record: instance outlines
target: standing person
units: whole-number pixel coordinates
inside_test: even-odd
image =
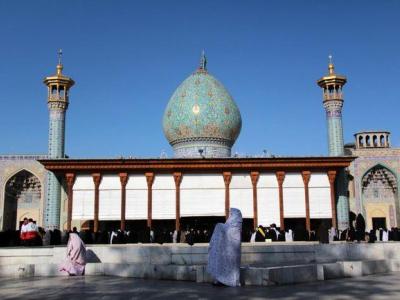
[[[319,243],[328,244],[329,242],[329,238],[328,229],[326,223],[323,221],[322,221],[317,231],[317,232]]]
[[[85,268],[86,262],[86,248],[84,243],[76,233],[70,233],[67,248],[67,255],[65,260],[61,266],[59,271],[65,271],[71,276],[80,275],[84,275]]]
[[[149,228],[149,239],[150,243],[154,243],[155,241],[155,234],[153,229],[151,228]]]
[[[209,252],[207,270],[215,280],[215,284],[220,284],[230,286],[240,286],[240,274],[241,252],[242,215],[239,209],[231,208],[229,217],[225,224],[221,223],[217,224],[212,235],[209,247]]]
[[[328,232],[329,238],[329,242],[332,242],[336,240],[337,238],[337,233],[336,228],[332,226],[329,230]]]
[[[47,231],[46,230],[43,238],[43,246],[49,246],[51,242],[51,232],[48,228]]]
[[[192,228],[190,231],[187,231],[186,238],[186,242],[190,245],[192,246],[193,245],[195,241],[194,242],[195,237],[194,236],[194,232]]]
[[[26,241],[26,245],[30,246],[34,246],[37,245],[38,235],[38,228],[36,224],[34,223],[32,218],[30,218],[28,219],[28,223],[26,226],[26,233],[25,237]]]
[[[174,243],[178,243],[179,238],[179,234],[178,230],[174,230],[172,237],[172,242]]]
[[[376,231],[373,229],[371,229],[369,235],[369,239],[368,243],[375,243],[376,239],[377,241]]]
[[[285,240],[288,242],[293,242],[293,233],[292,229],[289,229],[288,232],[285,233]]]
[[[254,230],[251,231],[250,243],[255,243],[256,241],[256,231]]]
[[[365,221],[362,215],[360,214],[358,214],[356,218],[356,230],[355,235],[356,233],[356,238],[358,242],[366,240],[365,239],[365,232],[366,226]]]
[[[272,241],[276,241],[280,239],[279,238],[280,232],[277,230],[276,225],[275,223],[271,224],[270,226],[272,233]]]
[[[28,227],[27,229],[28,222],[28,218],[25,217],[21,226],[20,233],[20,235],[21,245],[26,246],[27,244],[27,237]]]
[[[180,235],[180,239],[179,242],[182,243],[186,243],[186,237],[187,231],[181,231]]]
[[[388,242],[388,232],[386,228],[384,228],[382,234],[382,241],[384,242]]]
[[[264,228],[262,227],[264,226],[259,225],[256,230],[256,234],[255,239],[256,242],[265,242],[266,237],[266,233]]]

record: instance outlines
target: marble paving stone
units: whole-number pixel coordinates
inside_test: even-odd
[[[343,276],[346,277],[357,277],[362,276],[362,265],[361,261],[344,261],[342,262],[343,266]]]

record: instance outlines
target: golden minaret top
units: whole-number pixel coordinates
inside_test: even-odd
[[[327,86],[342,86],[347,82],[347,78],[344,76],[335,73],[332,54],[328,56],[329,61],[328,66],[328,74],[324,76],[317,81],[318,85],[323,88]]]
[[[63,85],[67,89],[74,85],[74,83],[73,79],[62,74],[63,69],[62,58],[62,50],[61,48],[58,52],[58,63],[56,67],[56,74],[51,76],[45,77],[44,82],[47,86],[54,85],[59,85],[57,86]]]

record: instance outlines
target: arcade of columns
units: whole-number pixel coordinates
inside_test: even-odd
[[[126,218],[126,186],[129,177],[127,172],[119,172],[119,176],[121,184],[121,209],[120,226],[121,230],[125,230]],[[67,186],[68,211],[67,218],[67,230],[71,230],[73,198],[73,187],[76,173],[69,172],[65,174]],[[99,191],[102,175],[98,173],[92,173],[94,188],[94,230],[96,233],[99,229]],[[327,175],[329,179],[330,187],[330,197],[332,213],[332,226],[337,228],[335,181],[337,170],[328,170]],[[175,191],[176,213],[175,226],[176,230],[180,230],[180,185],[184,176],[182,172],[173,172],[173,176],[175,183]],[[145,175],[147,182],[147,226],[152,227],[152,187],[156,174],[153,172],[146,172]],[[283,185],[285,178],[285,171],[276,171],[275,173],[278,184],[279,198],[280,226],[281,230],[285,230],[284,223]],[[257,192],[257,185],[260,175],[260,171],[250,171],[253,194],[253,225],[255,229],[258,225]],[[304,182],[305,202],[305,209],[306,229],[310,230],[309,190],[308,185],[312,172],[304,169],[301,173]],[[232,172],[228,171],[223,171],[222,175],[224,179],[225,187],[225,218],[229,217],[230,199],[230,184],[232,177]]]

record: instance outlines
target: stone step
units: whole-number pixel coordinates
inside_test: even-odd
[[[380,273],[385,273],[393,271],[400,271],[400,260],[371,260],[367,261],[344,261],[333,263],[296,265],[273,267],[241,267],[241,281],[242,285],[264,286],[293,284],[338,278],[363,276]],[[206,270],[206,266],[200,265],[185,266],[181,265],[128,264],[107,263],[87,263],[85,271],[85,276],[109,276],[128,277],[146,279],[174,280],[187,281],[194,281],[202,283],[212,282],[212,279]],[[8,277],[21,278],[25,277],[66,276],[65,272],[59,272],[59,268],[57,264],[32,264],[4,265],[0,266],[0,277]]]
[[[347,277],[356,277],[369,275],[374,274],[400,271],[400,260],[396,259],[390,259],[386,260],[375,260],[353,261],[343,261],[332,263],[319,264],[318,267],[319,276],[319,280],[323,280],[340,278]]]

